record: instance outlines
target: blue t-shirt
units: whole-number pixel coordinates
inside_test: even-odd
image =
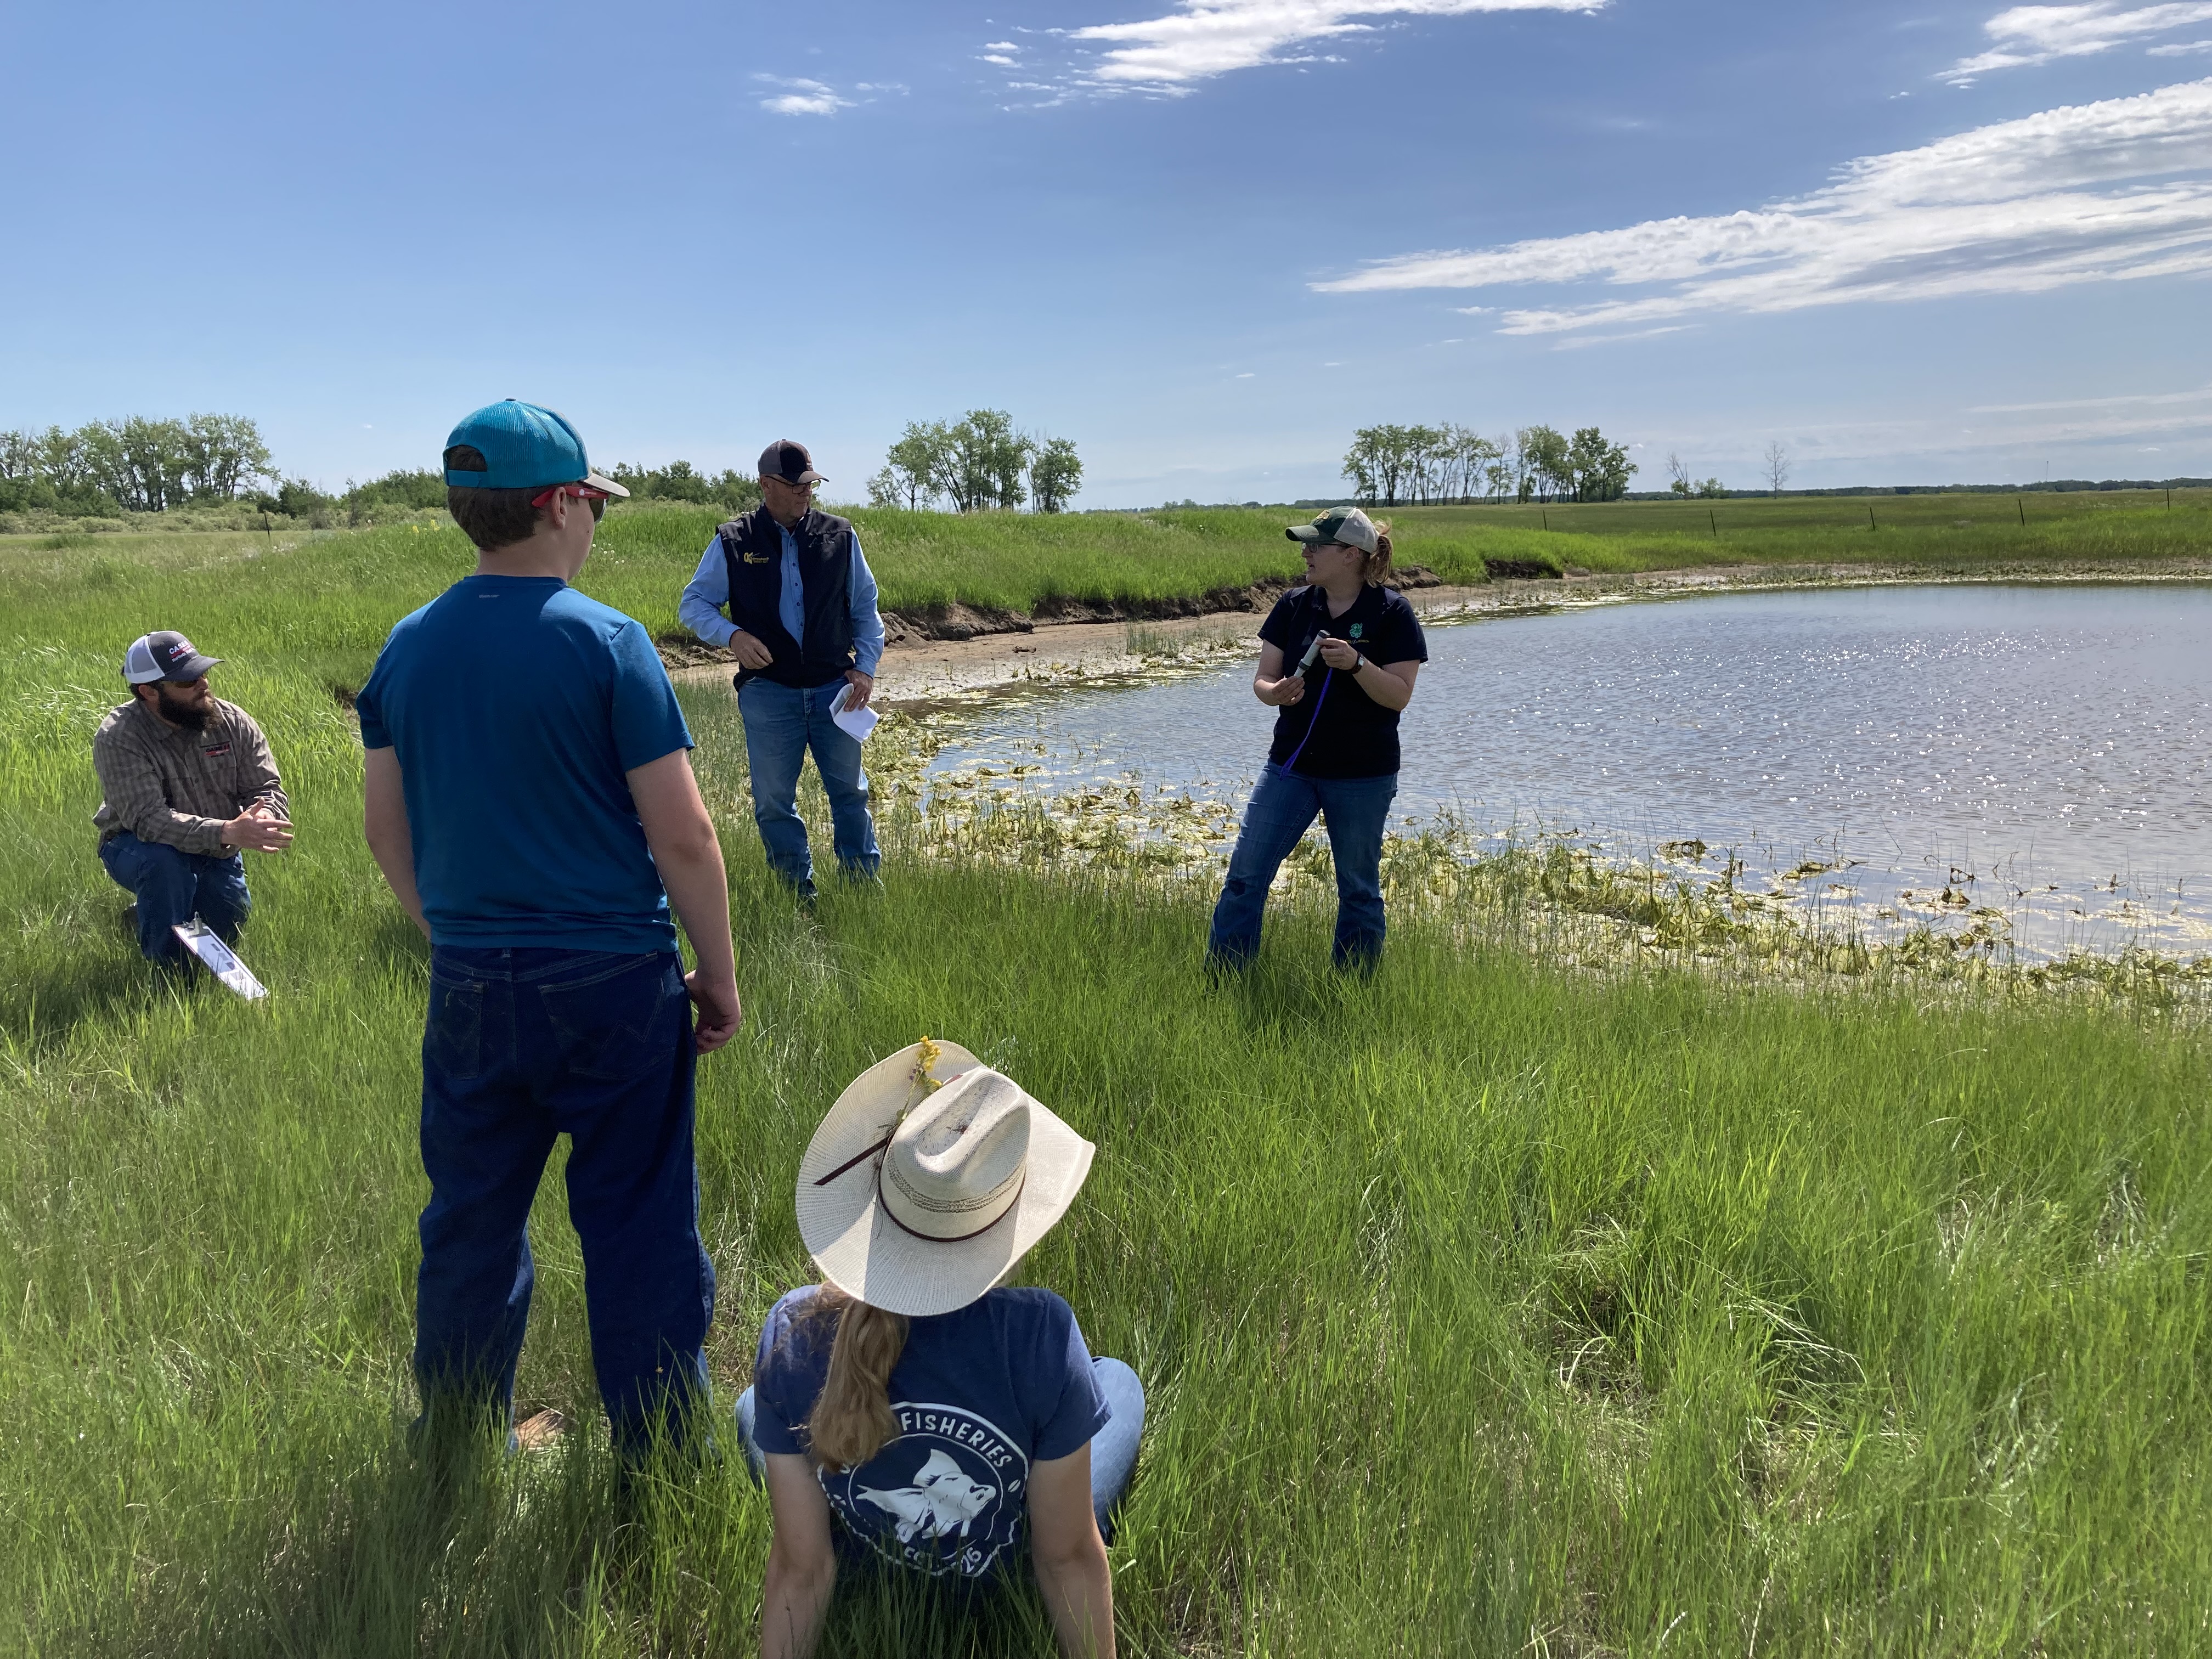
[[[1067,1303],[1044,1288],[1001,1288],[951,1314],[912,1319],[905,1347],[889,1379],[890,1402],[904,1431],[859,1468],[835,1473],[817,1469],[847,1553],[876,1558],[927,1572],[977,1578],[1006,1566],[1024,1539],[1030,1466],[1069,1455],[1085,1445],[1111,1418],[1087,1347]],[[817,1286],[790,1291],[775,1305],[766,1322],[757,1358],[755,1438],[763,1453],[802,1454],[805,1449],[804,1425],[824,1386],[834,1324],[799,1316]]]
[[[664,666],[641,623],[550,577],[466,577],[396,625],[356,702],[365,748],[393,747],[402,772],[417,885],[434,945],[476,947],[555,947],[642,954],[675,948],[667,902],[624,774],[693,743]]]

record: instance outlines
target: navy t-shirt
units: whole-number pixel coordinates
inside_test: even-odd
[[[356,702],[365,748],[393,747],[402,772],[417,885],[434,945],[566,948],[641,954],[675,948],[666,898],[624,774],[693,744],[671,684],[651,641],[639,623],[550,577],[471,575],[396,625]]]
[[[835,1473],[817,1468],[844,1551],[942,1575],[977,1578],[1004,1568],[1024,1540],[1030,1467],[1073,1455],[1111,1419],[1086,1346],[1067,1303],[1047,1289],[1001,1287],[951,1314],[911,1319],[908,1342],[889,1379],[889,1400],[904,1431],[862,1466]],[[799,1316],[818,1286],[788,1292],[770,1311],[757,1357],[755,1439],[765,1454],[804,1454],[805,1425],[824,1384],[835,1324]]]
[[[1279,708],[1269,754],[1270,762],[1301,775],[1324,778],[1361,778],[1395,774],[1400,769],[1399,713],[1369,698],[1352,673],[1329,669],[1317,656],[1305,675],[1306,690],[1299,702]],[[1423,633],[1411,605],[1397,591],[1367,585],[1344,614],[1329,617],[1327,593],[1318,586],[1295,587],[1279,598],[1260,631],[1261,639],[1283,650],[1286,673],[1295,672],[1317,635],[1323,630],[1355,646],[1375,665],[1429,659]]]

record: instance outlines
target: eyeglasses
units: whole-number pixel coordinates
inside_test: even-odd
[[[593,520],[598,521],[603,519],[609,492],[583,483],[568,483],[549,487],[532,498],[531,504],[533,508],[544,507],[557,495],[563,495],[588,502]]]

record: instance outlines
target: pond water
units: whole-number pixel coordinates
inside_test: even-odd
[[[1397,811],[1407,826],[1446,814],[1477,838],[1558,835],[1621,858],[1656,859],[1697,879],[1738,856],[1750,875],[1873,927],[1960,925],[1972,912],[2001,911],[2023,955],[2139,944],[2190,953],[2212,947],[2212,585],[1896,586],[1751,593],[1583,606],[1430,627],[1431,659],[1401,727],[1406,758]],[[1164,682],[1063,690],[988,704],[933,762],[933,774],[1036,766],[1025,787],[1058,790],[1114,782],[1240,804],[1263,760],[1273,714],[1249,695],[1249,659]]]

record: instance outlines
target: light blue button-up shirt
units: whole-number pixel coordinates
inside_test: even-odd
[[[726,566],[718,534],[708,544],[679,604],[679,620],[706,642],[726,649],[738,628],[721,613],[729,599]],[[849,592],[855,665],[872,678],[884,647],[885,630],[878,609],[878,586],[866,561],[856,530],[853,534]],[[779,620],[793,639],[803,646],[804,598],[795,539],[790,530],[779,525],[782,544]]]

